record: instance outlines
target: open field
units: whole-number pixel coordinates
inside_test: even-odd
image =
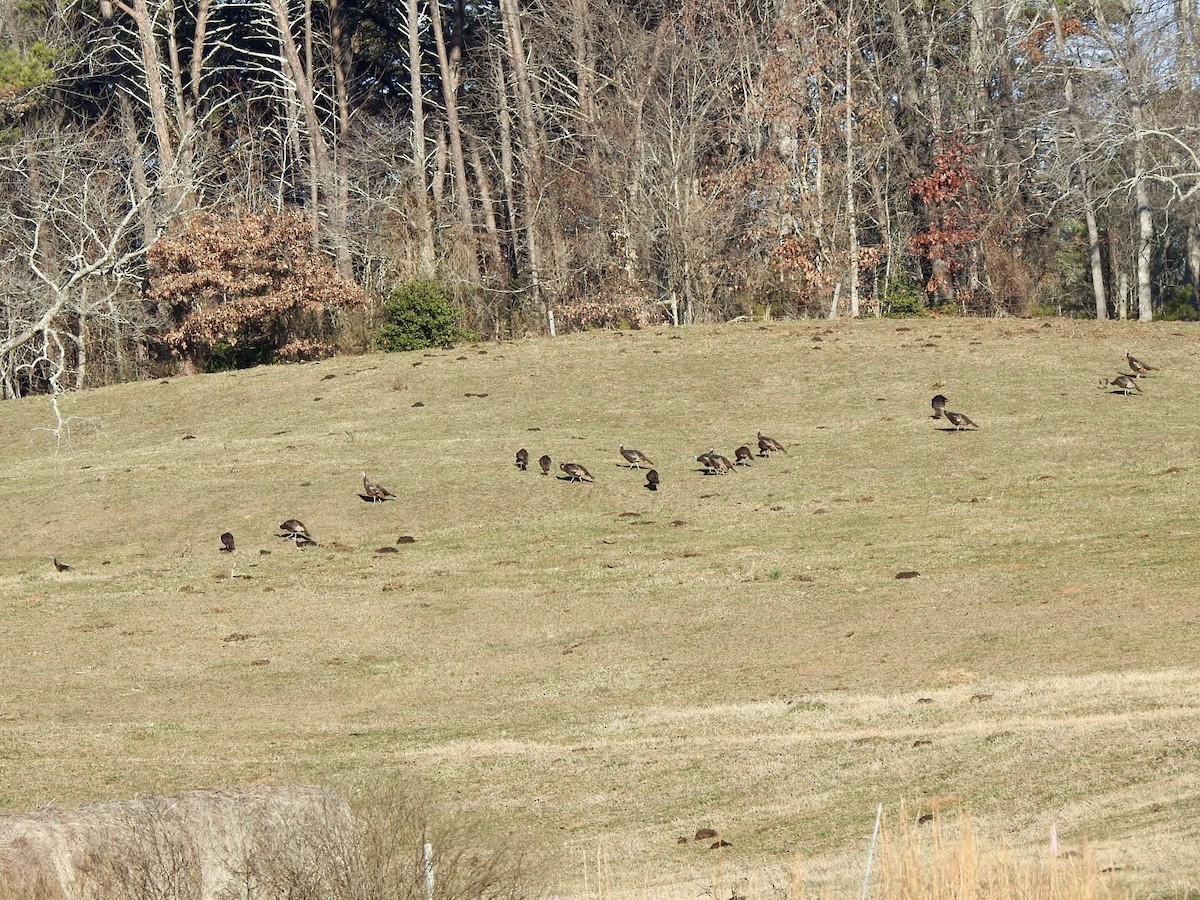
[[[798,863],[810,890],[852,891],[859,881],[876,806],[968,810],[986,838],[1044,856],[1052,822],[1065,848],[1088,844],[1109,877],[1153,897],[1200,885],[1200,417],[1200,333],[1193,325],[919,320],[856,323],[795,322],[576,336],[280,367],[116,387],[63,397],[71,443],[57,448],[48,398],[0,403],[0,811],[252,782],[348,785],[392,778],[420,783],[545,857],[553,894],[696,898],[717,879],[779,897]],[[692,457],[714,445],[728,456],[761,428],[791,450],[729,476],[703,476]],[[517,447],[586,464],[598,482],[577,485],[512,466]],[[1145,395],[1126,398],[1097,388],[1123,368],[1124,348],[1163,369],[1142,380]],[[928,414],[938,391],[982,426],[978,432],[947,433]],[[664,488],[652,494],[616,454],[621,442],[655,458]],[[278,521],[302,518],[322,546],[302,551],[274,536]],[[361,468],[401,497],[377,506],[356,498]],[[718,853],[692,837],[699,827],[713,827],[731,845]],[[237,554],[217,552],[222,531],[235,532]]]

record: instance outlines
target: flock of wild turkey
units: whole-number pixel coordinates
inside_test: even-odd
[[[1127,396],[1132,392],[1142,393],[1137,380],[1147,373],[1159,369],[1135,357],[1126,349],[1125,356],[1131,373],[1120,373],[1112,380],[1101,379],[1101,388],[1115,387],[1117,391]],[[749,465],[752,455],[750,447],[744,444],[735,450],[733,462],[713,449],[694,458],[703,465],[705,474],[724,474],[737,471],[735,467]],[[621,445],[618,451],[630,469],[648,469],[646,487],[650,491],[657,491],[661,480],[654,463],[644,452]],[[948,420],[954,432],[969,428],[977,429],[981,427],[965,414],[947,409],[948,397],[939,393],[932,398],[933,418]],[[594,482],[595,478],[581,463],[565,462],[559,465],[564,480]],[[788,453],[781,442],[757,432],[758,457],[768,457],[773,453]],[[525,447],[517,451],[515,465],[524,472],[529,467],[530,453]],[[538,462],[543,476],[550,473],[553,459],[548,455],[542,455]]]
[[[299,549],[318,545],[312,536],[305,524],[299,519],[292,518],[279,523],[279,537],[292,541]],[[362,492],[358,495],[364,502],[379,503],[397,498],[395,494],[386,488],[370,479],[367,473],[364,471],[360,473],[362,481]],[[236,546],[234,535],[227,531],[220,536],[220,552],[235,552]],[[408,543],[414,539],[406,536],[401,538],[399,543]]]
[[[1112,393],[1120,393],[1128,397],[1132,392],[1141,393],[1137,380],[1151,371],[1159,371],[1158,367],[1150,365],[1132,355],[1127,348],[1124,355],[1131,373],[1119,373],[1111,380],[1100,378],[1100,388],[1105,389],[1111,386],[1117,389]],[[944,418],[949,421],[955,431],[968,427],[977,428],[980,427],[964,414],[945,409],[948,400],[942,393],[932,397],[933,418],[937,419]]]
[[[733,461],[712,449],[695,457],[706,474],[719,475],[736,472],[738,467],[748,465],[753,455],[749,444],[736,447]],[[1116,392],[1127,396],[1142,392],[1137,380],[1149,372],[1160,370],[1133,356],[1127,349],[1125,355],[1130,373],[1119,373],[1113,380],[1100,379],[1100,388],[1114,387]],[[621,445],[619,451],[628,469],[646,470],[646,490],[655,491],[659,489],[660,477],[653,461],[644,452]],[[965,414],[947,409],[948,397],[938,394],[932,398],[933,418],[949,421],[953,431],[980,427]],[[316,546],[317,542],[302,521],[292,518],[280,523],[278,536],[291,541],[301,548]],[[379,503],[396,498],[394,493],[370,479],[365,471],[361,473],[362,491],[359,496],[364,502]],[[559,465],[562,480],[577,482],[594,482],[595,478],[584,465],[574,462],[564,462]],[[779,441],[757,432],[758,457],[767,458],[774,453],[788,453]],[[220,552],[234,552],[236,548],[234,536],[230,531],[220,535]],[[529,469],[530,453],[525,447],[516,452],[516,467],[523,471]],[[542,475],[550,474],[553,461],[549,455],[543,455],[537,460]],[[71,567],[55,558],[51,559],[58,572],[69,571]],[[405,536],[399,542],[411,542],[413,538]]]
[[[735,448],[733,461],[713,449],[694,457],[702,466],[705,474],[720,475],[736,472],[738,467],[749,465],[754,454],[747,443]],[[1143,362],[1126,350],[1125,357],[1131,373],[1120,373],[1112,380],[1101,379],[1101,388],[1113,387],[1127,397],[1132,392],[1142,393],[1136,380],[1159,368]],[[659,489],[660,477],[653,460],[642,451],[621,445],[618,451],[629,470],[646,470],[646,490],[655,491]],[[978,429],[979,425],[966,414],[947,409],[948,397],[938,393],[931,401],[934,419],[946,419],[956,432],[969,428]],[[316,546],[316,542],[302,521],[289,519],[279,524],[279,537],[292,541],[300,548]],[[364,502],[379,503],[396,498],[391,491],[375,482],[363,470],[361,474],[362,492],[358,495]],[[562,480],[574,482],[594,482],[595,478],[585,466],[576,462],[561,462],[559,466]],[[774,453],[788,453],[783,444],[759,431],[756,435],[759,458],[768,458]],[[524,447],[516,452],[515,465],[519,470],[528,471],[530,463],[530,452]],[[545,453],[537,460],[541,475],[550,475],[553,459]],[[233,534],[227,532],[221,535],[221,552],[233,552],[235,547]],[[63,565],[55,561],[56,567]]]
[[[696,461],[701,463],[706,474],[724,474],[736,471],[736,466],[748,465],[753,455],[747,444],[736,448],[734,463],[713,448],[695,457]],[[618,451],[628,469],[646,470],[646,489],[657,492],[660,482],[660,477],[653,461],[642,451],[621,445]],[[595,478],[584,465],[574,462],[560,463],[559,468],[564,474],[559,477],[563,480],[579,482],[594,482]],[[788,453],[779,441],[757,432],[758,455],[765,458],[776,452]],[[528,470],[530,455],[525,447],[516,452],[515,465],[522,471]],[[549,455],[542,455],[538,462],[543,476],[550,473],[553,462]]]
[[[1101,388],[1112,386],[1127,397],[1132,392],[1142,393],[1136,380],[1151,371],[1157,371],[1159,367],[1151,366],[1132,356],[1126,349],[1126,360],[1132,374],[1120,373],[1110,381],[1101,380]]]

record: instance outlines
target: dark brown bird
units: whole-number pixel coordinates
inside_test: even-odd
[[[660,481],[658,472],[654,469],[650,469],[646,475],[646,488],[651,491],[657,491]]]
[[[757,435],[760,456],[769,457],[771,453],[777,452],[788,453],[782,444],[772,438],[765,436],[759,431]]]
[[[1131,355],[1128,349],[1125,352],[1127,362],[1135,377],[1140,377],[1150,371],[1158,371],[1158,367],[1151,366]]]
[[[220,535],[220,541],[222,545],[220,548],[220,552],[235,552],[235,542],[234,535],[230,532],[225,532]]]
[[[316,543],[310,534],[304,523],[296,519],[289,519],[279,524],[279,527],[282,532],[279,536],[285,539],[292,540],[300,547],[312,545]]]
[[[736,471],[732,463],[724,456],[717,453],[714,448],[709,451],[696,457],[696,460],[702,463],[705,467],[707,472],[711,474],[723,474]]]
[[[942,418],[946,406],[949,398],[937,393],[932,399],[931,404],[933,411],[932,418],[938,419]]]
[[[65,563],[60,562],[56,557],[52,557],[52,562],[57,572],[65,572],[71,570],[71,566]]]
[[[752,455],[750,448],[744,445],[739,447],[735,451],[735,465],[749,465]]]
[[[979,428],[980,427],[966,415],[948,410],[944,410],[944,415],[954,427],[955,432],[967,427]]]
[[[631,468],[637,468],[652,467],[656,464],[640,451],[635,449],[627,448],[622,445],[619,449],[620,454],[629,464]]]
[[[729,459],[720,454],[714,452],[710,452],[709,457],[710,461],[714,464],[717,474],[736,473],[736,469]]]
[[[560,469],[573,481],[585,481],[594,482],[594,478],[588,470],[581,464],[570,462],[560,464]]]
[[[552,458],[548,455],[544,455],[539,458],[539,463],[541,470],[541,474],[545,475],[549,474],[552,463]]]
[[[524,472],[528,468],[529,454],[527,449],[521,447],[516,454],[516,467]]]
[[[364,494],[362,496],[372,502],[383,502],[389,499],[395,499],[395,495],[387,489],[369,479],[367,474],[364,470],[361,474]]]
[[[1101,387],[1114,386],[1127,397],[1131,391],[1142,392],[1139,386],[1134,378],[1123,373],[1118,375],[1108,383],[1101,379]]]

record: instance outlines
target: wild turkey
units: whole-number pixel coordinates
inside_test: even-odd
[[[640,469],[646,466],[653,467],[655,464],[645,454],[638,450],[627,448],[622,445],[619,449],[621,456],[626,460],[630,467]]]
[[[1142,392],[1139,386],[1134,378],[1128,375],[1122,373],[1117,375],[1115,378],[1107,382],[1102,381],[1102,387],[1112,386],[1117,388],[1123,395],[1128,396],[1131,391]]]
[[[529,457],[528,449],[522,448],[516,452],[516,463],[517,468],[523,471],[527,470]]]
[[[715,465],[715,470],[717,474],[736,473],[736,470],[732,462],[728,458],[714,452],[710,452],[709,458]]]
[[[1125,352],[1127,362],[1136,377],[1140,377],[1150,371],[1158,371],[1158,367],[1151,366],[1131,355],[1128,349]]]
[[[954,427],[955,432],[967,427],[979,428],[980,427],[966,415],[948,410],[944,410],[944,415]]]
[[[234,535],[230,532],[225,532],[220,535],[221,548],[219,548],[220,552],[229,552],[231,553],[235,551],[235,544]]]
[[[702,463],[705,467],[708,474],[723,474],[736,471],[733,465],[727,458],[720,454],[716,453],[715,449],[710,449],[710,451],[696,457],[696,460]]]
[[[542,475],[547,475],[550,471],[552,463],[552,458],[548,455],[544,455],[539,458],[539,463]]]
[[[65,572],[71,570],[71,566],[65,563],[59,561],[56,557],[52,557],[52,562],[57,572]]]
[[[932,418],[938,419],[942,418],[948,399],[948,398],[941,394],[937,394],[932,399],[931,404],[933,411]]]
[[[304,523],[296,519],[289,519],[279,524],[279,527],[282,532],[279,536],[285,539],[292,540],[300,547],[315,545],[316,543],[310,534]]]
[[[654,469],[650,469],[646,475],[646,488],[651,491],[657,491],[660,480],[658,472]]]
[[[739,447],[735,451],[735,465],[741,466],[745,465],[749,465],[752,455],[750,448],[744,445]]]
[[[769,457],[772,452],[781,452],[786,454],[787,452],[783,445],[774,439],[763,435],[760,431],[757,434],[760,456]]]
[[[361,471],[363,488],[362,496],[364,500],[369,500],[373,503],[381,503],[385,500],[396,500],[396,495],[380,484],[377,484],[367,477],[367,473]]]
[[[594,482],[594,478],[588,470],[581,464],[570,462],[560,464],[560,469],[568,476],[569,480],[576,481],[585,481]]]

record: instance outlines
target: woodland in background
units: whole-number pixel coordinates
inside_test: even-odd
[[[0,395],[10,397],[228,363],[300,358],[366,345],[386,296],[409,282],[434,280],[447,288],[474,334],[487,338],[582,328],[809,315],[1011,314],[1200,318],[1200,13],[1195,0],[728,0],[121,0],[0,0],[0,306]]]

